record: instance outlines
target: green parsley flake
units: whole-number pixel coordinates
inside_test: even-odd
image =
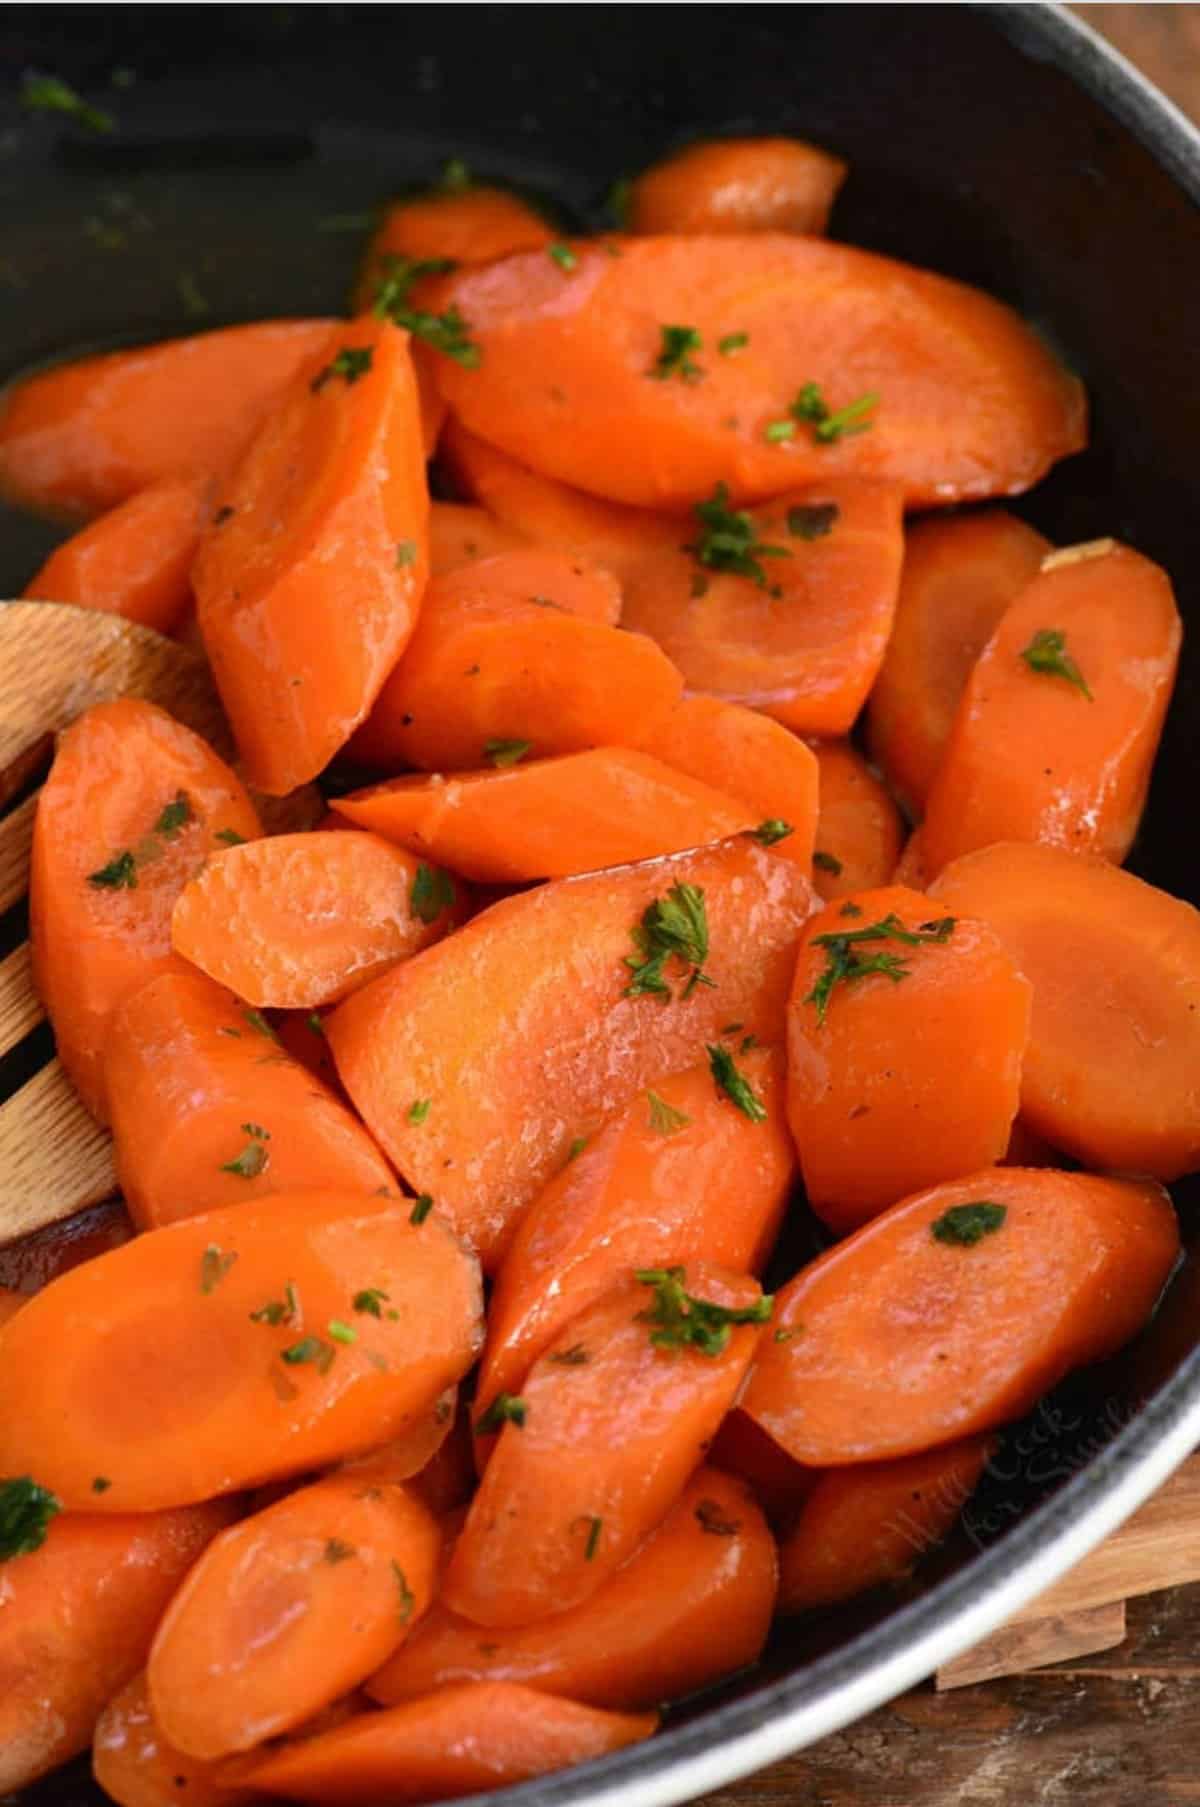
[[[397,543],[395,561],[396,567],[402,569],[411,567],[417,559],[418,550],[415,540],[404,540]]]
[[[793,825],[780,818],[768,818],[752,831],[754,839],[764,846],[774,845],[788,837],[794,832]]]
[[[486,1411],[476,1422],[474,1427],[476,1435],[485,1435],[500,1431],[505,1424],[510,1423],[521,1429],[525,1424],[528,1410],[527,1403],[521,1396],[500,1392]]]
[[[589,1362],[590,1357],[585,1347],[577,1343],[564,1350],[549,1354],[546,1359],[553,1364],[571,1367],[584,1365]]]
[[[484,747],[484,755],[495,768],[506,768],[517,764],[531,750],[532,742],[521,739],[505,739],[497,738],[486,741]]]
[[[391,1566],[399,1597],[398,1608],[400,1624],[405,1625],[410,1621],[416,1606],[415,1597],[407,1582],[404,1571],[393,1558]]]
[[[413,1204],[410,1214],[410,1223],[415,1226],[420,1226],[430,1214],[434,1203],[432,1196],[426,1192],[417,1196]]]
[[[51,1521],[62,1509],[62,1503],[55,1495],[26,1476],[0,1482],[0,1562],[34,1552],[44,1544]]]
[[[118,854],[104,866],[87,876],[87,882],[95,888],[104,889],[136,889],[138,884],[134,854],[127,849]]]
[[[261,1175],[269,1165],[270,1153],[261,1139],[251,1139],[239,1154],[228,1162],[220,1165],[220,1171],[230,1173],[246,1179],[253,1179]]]
[[[193,819],[193,812],[190,800],[184,791],[180,789],[172,800],[166,804],[154,826],[153,832],[167,839],[173,839],[187,823]]]
[[[261,1036],[274,1042],[278,1042],[278,1037],[272,1026],[257,1008],[245,1007],[242,1013],[244,1019],[251,1029]]]
[[[791,557],[788,548],[766,544],[759,539],[753,519],[746,510],[730,510],[728,486],[722,482],[717,484],[711,499],[694,505],[694,511],[704,530],[698,540],[684,546],[705,568],[750,578],[762,588],[768,588],[768,580],[761,559],[767,558]]]
[[[660,329],[661,347],[653,365],[647,373],[652,378],[665,381],[676,375],[686,383],[694,383],[700,380],[704,373],[701,367],[693,362],[689,354],[702,349],[702,339],[698,330],[691,326],[663,325]]]
[[[373,347],[342,347],[331,361],[310,381],[310,390],[317,394],[334,378],[342,378],[349,387],[370,371],[373,361]]]
[[[57,113],[75,121],[89,131],[103,135],[112,133],[115,128],[115,119],[110,113],[87,102],[65,81],[53,75],[42,75],[30,72],[24,76],[21,92],[21,105],[29,112]]]
[[[746,346],[749,342],[749,334],[745,332],[734,332],[725,335],[719,339],[717,349],[722,356],[729,356]]]
[[[869,416],[881,399],[876,392],[865,393],[836,412],[830,410],[815,382],[809,382],[802,387],[788,411],[795,420],[807,422],[812,426],[814,439],[821,444],[835,443],[840,438],[865,431],[875,424]]]
[[[336,1350],[332,1344],[314,1335],[308,1335],[296,1343],[281,1351],[281,1360],[292,1366],[310,1363],[315,1365],[319,1373],[324,1374],[328,1372],[335,1358]]]
[[[673,995],[663,973],[666,962],[675,956],[692,968],[682,996],[687,999],[698,984],[714,986],[715,982],[702,970],[709,953],[709,933],[703,888],[676,882],[663,898],[653,901],[631,933],[637,951],[623,962],[634,975],[623,996],[657,995],[669,1000]]]
[[[233,828],[229,827],[216,831],[213,838],[217,841],[229,846],[235,846],[245,844],[246,838]]]
[[[428,1117],[431,1106],[431,1098],[415,1099],[410,1106],[407,1113],[407,1121],[414,1126],[418,1126],[424,1123]]]
[[[410,908],[423,923],[430,925],[446,910],[455,906],[456,894],[453,880],[443,869],[431,867],[422,862],[417,867],[410,889]]]
[[[469,325],[453,304],[440,315],[410,306],[410,292],[415,282],[421,278],[449,273],[456,267],[452,260],[442,259],[417,260],[389,257],[384,259],[374,306],[375,315],[393,322],[465,368],[477,368],[481,361],[481,350],[469,337]]]
[[[578,266],[578,258],[575,252],[567,245],[563,243],[554,243],[547,247],[548,255],[563,272],[573,271]]]
[[[667,1136],[675,1134],[690,1125],[692,1120],[689,1116],[673,1107],[653,1091],[648,1090],[646,1094],[649,1108],[649,1127],[654,1133]]]
[[[765,1121],[768,1115],[766,1108],[736,1064],[728,1050],[718,1045],[706,1045],[706,1051],[714,1081],[736,1107],[754,1123]]]
[[[812,541],[829,535],[840,514],[838,504],[829,504],[794,505],[788,509],[786,518],[789,535],[807,541]]]
[[[568,1163],[578,1158],[587,1147],[588,1137],[584,1136],[578,1136],[572,1140],[569,1146],[566,1159]]]
[[[694,1347],[707,1357],[716,1358],[728,1347],[734,1325],[762,1324],[768,1321],[774,1304],[773,1296],[765,1295],[747,1307],[731,1308],[689,1294],[685,1288],[685,1270],[681,1265],[668,1268],[635,1270],[635,1279],[654,1290],[653,1304],[636,1319],[653,1325],[649,1341],[656,1347],[675,1350]]]
[[[1020,655],[1032,671],[1039,674],[1062,678],[1076,688],[1091,702],[1094,698],[1075,661],[1066,650],[1066,634],[1060,630],[1042,629],[1037,631]]]
[[[829,932],[814,937],[811,946],[825,949],[827,965],[802,1003],[816,1005],[818,1024],[824,1023],[831,997],[837,985],[853,983],[877,973],[896,984],[909,976],[911,970],[905,957],[887,951],[870,954],[858,952],[863,943],[893,940],[907,947],[945,944],[954,929],[956,919],[947,917],[919,925],[916,931],[908,931],[894,912],[858,930]],[[842,915],[861,914],[855,907],[852,911],[843,906]]]
[[[380,1320],[383,1316],[383,1306],[391,1300],[388,1292],[379,1288],[366,1288],[355,1294],[352,1303],[353,1310],[360,1315],[370,1315]]]
[[[989,1200],[975,1202],[951,1207],[930,1225],[932,1237],[943,1243],[972,1247],[986,1236],[999,1230],[1007,1217],[1007,1207]]]
[[[584,1553],[585,1560],[589,1562],[593,1560],[598,1550],[603,1523],[602,1517],[592,1516],[587,1521],[589,1525],[589,1530]]]
[[[95,1476],[91,1482],[92,1491],[97,1494],[102,1494],[110,1490],[112,1483],[110,1478],[103,1476]]]
[[[348,1346],[357,1342],[358,1333],[355,1329],[339,1319],[329,1319],[327,1326],[328,1334],[334,1341],[344,1346]]]
[[[843,864],[835,855],[820,849],[815,849],[813,855],[813,865],[833,876],[840,876],[843,871]]]
[[[353,1558],[357,1553],[354,1546],[336,1537],[331,1537],[325,1544],[323,1555],[325,1561],[331,1565],[335,1565],[349,1559]]]
[[[235,1251],[224,1252],[216,1244],[210,1244],[204,1250],[201,1258],[200,1281],[200,1291],[204,1294],[211,1294],[229,1272],[238,1258]]]
[[[796,422],[790,419],[778,419],[768,422],[764,430],[764,438],[770,443],[781,443],[791,440],[796,436],[797,428]]]

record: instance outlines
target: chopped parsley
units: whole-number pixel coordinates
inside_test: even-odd
[[[838,505],[834,503],[805,505],[801,504],[794,505],[788,509],[786,518],[789,535],[807,541],[812,541],[826,536],[831,532],[840,512]]]
[[[691,1124],[691,1117],[673,1107],[652,1090],[648,1090],[646,1094],[649,1108],[649,1127],[654,1133],[669,1136],[677,1133]]]
[[[887,951],[865,954],[859,951],[861,944],[892,940],[908,947],[945,944],[954,929],[956,918],[946,917],[920,925],[914,932],[906,929],[898,915],[891,914],[860,929],[831,932],[815,936],[811,945],[825,950],[827,965],[802,1002],[816,1005],[818,1024],[824,1023],[830,999],[837,985],[854,983],[873,974],[881,974],[896,984],[910,975],[906,957]]]
[[[217,1244],[210,1244],[204,1250],[201,1258],[200,1277],[200,1290],[203,1295],[211,1294],[229,1272],[238,1258],[235,1251],[222,1251]]]
[[[115,119],[110,113],[87,102],[67,83],[59,77],[30,72],[24,76],[21,92],[21,104],[29,112],[57,113],[70,118],[91,132],[102,135],[110,134],[115,128]]]
[[[780,818],[768,818],[761,823],[752,832],[755,839],[764,846],[774,845],[788,837],[794,832],[793,825]]]
[[[190,800],[184,791],[180,789],[172,800],[166,804],[154,826],[153,832],[167,839],[173,839],[189,821],[193,820],[193,812]]]
[[[999,1230],[1007,1217],[1007,1207],[989,1200],[975,1202],[951,1207],[931,1224],[931,1235],[940,1242],[972,1247],[986,1236]]]
[[[1075,687],[1091,702],[1094,698],[1076,662],[1066,649],[1066,634],[1061,630],[1039,629],[1019,655],[1034,673],[1062,678]]]
[[[407,1582],[405,1572],[394,1559],[390,1564],[399,1595],[398,1610],[400,1623],[405,1626],[411,1618],[416,1606],[416,1599]]]
[[[249,1314],[251,1321],[272,1326],[286,1325],[292,1328],[299,1325],[301,1316],[298,1296],[294,1284],[290,1281],[284,1286],[284,1300],[273,1300]]]
[[[495,738],[485,742],[484,755],[495,768],[507,768],[519,763],[531,749],[532,744],[529,740]]]
[[[623,962],[634,974],[623,995],[629,997],[653,994],[669,1000],[673,994],[663,974],[667,960],[675,956],[692,968],[682,996],[687,999],[698,984],[714,986],[715,982],[702,970],[709,953],[709,934],[703,888],[677,882],[664,896],[650,904],[631,933],[637,951]]]
[[[431,867],[422,862],[418,866],[410,888],[410,909],[424,923],[429,926],[446,910],[453,907],[456,901],[456,893],[453,880],[443,869]]]
[[[92,1491],[97,1494],[102,1494],[108,1491],[112,1487],[112,1482],[110,1478],[103,1476],[95,1476],[91,1482]]]
[[[331,360],[310,382],[310,389],[314,394],[320,392],[333,379],[341,377],[349,387],[371,370],[373,359],[373,347],[342,347]]]
[[[736,1064],[728,1050],[718,1045],[706,1045],[706,1051],[714,1081],[736,1107],[754,1123],[765,1121],[768,1115],[766,1108]]]
[[[227,827],[215,832],[213,839],[229,846],[245,844],[246,838],[233,828]]]
[[[546,1358],[553,1364],[572,1367],[584,1365],[589,1362],[590,1357],[586,1349],[582,1344],[577,1343],[565,1349],[551,1354]]]
[[[410,291],[414,283],[423,277],[447,274],[456,267],[451,259],[413,259],[390,257],[384,259],[374,306],[375,314],[390,321],[466,368],[477,368],[481,360],[480,348],[469,337],[469,326],[453,304],[440,315],[410,306]]]
[[[311,1032],[318,1037],[325,1038],[326,1033],[322,1019],[317,1011],[312,1011],[305,1017],[306,1025]]]
[[[593,1560],[598,1550],[603,1523],[602,1517],[590,1516],[587,1521],[589,1528],[584,1554],[584,1559],[589,1562]]]
[[[118,854],[104,866],[88,875],[87,882],[95,888],[118,890],[123,888],[131,890],[137,888],[138,883],[135,858],[133,852],[127,849]]]
[[[245,1179],[253,1179],[262,1174],[269,1165],[270,1152],[265,1145],[271,1134],[259,1125],[247,1122],[241,1125],[242,1130],[250,1139],[240,1153],[231,1160],[220,1165],[220,1171],[234,1174]]]
[[[323,1555],[325,1561],[332,1566],[352,1558],[357,1554],[355,1547],[339,1538],[333,1537],[328,1539],[325,1545]]]
[[[6,1561],[21,1555],[33,1553],[44,1544],[51,1521],[62,1509],[62,1503],[53,1493],[26,1476],[0,1482],[0,1561]]]
[[[353,1310],[360,1315],[369,1315],[382,1320],[384,1304],[390,1302],[389,1292],[379,1288],[365,1288],[355,1294],[352,1301]]]
[[[414,1126],[418,1126],[424,1123],[428,1117],[431,1106],[431,1098],[415,1099],[409,1107],[407,1114],[407,1121]]]
[[[498,1431],[508,1422],[520,1428],[525,1425],[528,1407],[524,1398],[501,1391],[489,1407],[476,1422],[474,1427],[476,1435],[485,1435]]]
[[[451,193],[461,193],[473,187],[473,180],[469,167],[462,158],[455,157],[447,161],[442,172],[439,185],[444,192]]]
[[[429,1215],[433,1207],[433,1197],[427,1193],[421,1193],[415,1200],[410,1213],[410,1223],[415,1226],[421,1225]]]
[[[281,1351],[281,1360],[292,1366],[310,1363],[315,1365],[319,1373],[324,1374],[328,1372],[335,1358],[336,1348],[324,1339],[314,1335],[308,1335]]]
[[[418,550],[415,540],[404,540],[397,543],[395,558],[395,566],[400,569],[411,567],[416,561]]]
[[[728,356],[745,347],[749,342],[749,334],[745,332],[732,332],[721,337],[718,341],[717,349],[721,356]]]
[[[387,255],[381,260],[374,307],[376,316],[393,318],[397,309],[406,309],[414,285],[423,279],[452,273],[457,267],[455,260],[444,258],[418,259],[395,255]]]
[[[339,1319],[329,1319],[327,1329],[330,1339],[344,1346],[348,1346],[357,1342],[358,1333],[355,1329]]]
[[[836,412],[830,410],[815,382],[807,382],[801,389],[788,410],[794,420],[809,423],[812,427],[814,440],[823,444],[834,443],[840,438],[868,430],[874,423],[870,415],[881,399],[876,392],[865,393]]]
[[[661,325],[660,330],[661,346],[654,363],[647,373],[652,378],[664,381],[676,376],[686,383],[698,382],[705,372],[689,355],[702,349],[702,337],[696,328],[683,325]]]
[[[715,1358],[724,1352],[729,1343],[733,1326],[768,1322],[773,1306],[773,1296],[765,1295],[750,1306],[731,1308],[689,1294],[684,1287],[685,1270],[681,1265],[668,1268],[636,1270],[635,1277],[642,1284],[654,1289],[653,1305],[638,1315],[638,1320],[653,1325],[649,1341],[656,1347],[675,1350],[694,1346],[704,1355]]]
[[[547,254],[564,273],[572,271],[578,266],[578,256],[566,243],[554,243],[547,247]]]
[[[250,1007],[245,1007],[242,1013],[244,1019],[250,1028],[263,1037],[274,1042],[278,1042],[278,1037],[272,1026],[258,1009]]]
[[[566,1159],[568,1163],[574,1161],[586,1148],[589,1138],[585,1136],[578,1136],[570,1143]]]
[[[769,587],[766,572],[761,562],[764,557],[791,557],[787,548],[765,544],[758,537],[757,529],[748,511],[729,509],[729,487],[720,481],[709,500],[693,505],[703,530],[698,540],[683,547],[708,569],[747,577],[763,588]]]
[[[797,423],[788,417],[769,421],[764,429],[764,438],[770,443],[782,443],[793,439],[797,432]]]
[[[843,863],[834,855],[824,850],[816,849],[813,854],[813,865],[833,876],[840,876],[843,871]]]
[[[699,1501],[695,1509],[695,1517],[704,1533],[724,1537],[734,1536],[741,1529],[741,1521],[728,1517],[718,1502],[708,1499]]]

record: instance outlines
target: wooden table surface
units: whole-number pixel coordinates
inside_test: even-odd
[[[1115,1650],[1029,1674],[941,1694],[924,1685],[856,1724],[735,1786],[705,1798],[703,1807],[1061,1807],[1200,1807],[1200,1584],[1149,1595],[1128,1604],[1126,1641]],[[1131,59],[1180,106],[1200,122],[1200,5],[1089,5],[1073,8]]]

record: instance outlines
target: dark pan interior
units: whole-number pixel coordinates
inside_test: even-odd
[[[1094,444],[1017,507],[1061,543],[1114,532],[1169,568],[1191,633],[1134,869],[1185,897],[1200,899],[1193,807],[1200,664],[1195,296],[1200,293],[1200,216],[1145,143],[1164,130],[1151,109],[1128,130],[1062,70],[1065,59],[1096,89],[1108,79],[1043,8],[974,6],[409,6],[13,7],[0,14],[0,377],[73,351],[253,318],[342,309],[370,210],[398,189],[432,180],[450,156],[550,201],[568,226],[604,224],[603,199],[613,179],[693,135],[732,130],[799,132],[846,155],[853,171],[835,217],[835,235],[980,283],[1029,315],[1087,380],[1094,407]],[[1153,1334],[1109,1372],[1080,1377],[1007,1437],[960,1536],[925,1569],[920,1587],[951,1577],[944,1611],[967,1596],[969,1559],[1000,1537],[1013,1565],[1035,1547],[1028,1511],[1113,1442],[1156,1388],[1164,1416],[1200,1395],[1198,1360],[1160,1392],[1192,1347],[1200,1285],[1189,1263]],[[506,1795],[514,1802],[567,1800],[603,1778],[637,1789],[695,1737],[700,1714],[710,1744],[751,1715],[783,1709],[851,1659],[872,1661],[906,1633],[893,1595],[811,1624],[781,1628],[760,1671],[675,1714],[681,1732],[601,1767]],[[24,70],[60,73],[118,116],[119,131],[97,139],[52,119],[23,117],[15,97]],[[55,537],[52,529],[0,512],[0,596],[16,594]],[[80,1764],[30,1791],[48,1807],[95,1799]],[[1167,132],[1158,154],[1186,178],[1191,152]],[[1137,1457],[1126,1431],[1105,1472]]]

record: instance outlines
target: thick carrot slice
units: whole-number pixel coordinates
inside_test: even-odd
[[[801,1505],[815,1484],[820,1472],[797,1463],[738,1406],[725,1417],[713,1443],[709,1459],[720,1470],[738,1478],[749,1486],[774,1525],[791,1526]]]
[[[399,1436],[361,1456],[349,1458],[342,1467],[363,1477],[380,1477],[391,1483],[411,1480],[426,1470],[450,1435],[455,1422],[459,1389],[450,1386]]]
[[[5,1563],[0,1618],[0,1785],[6,1793],[22,1788],[88,1746],[99,1714],[109,1699],[143,1667],[158,1622],[175,1589],[206,1544],[233,1516],[227,1504],[211,1503],[173,1512],[99,1517],[87,1512],[54,1518],[41,1547]],[[103,1470],[93,1477],[103,1489],[107,1476]]]
[[[1170,583],[1159,566],[1111,540],[1050,554],[1038,575],[1008,608],[968,679],[940,765],[926,801],[922,843],[932,872],[965,853],[1001,841],[1042,841],[1122,862],[1136,833],[1176,672],[1182,630]]]
[[[1010,603],[1037,574],[1043,557],[1051,551],[1050,543],[1028,525],[999,508],[978,513],[917,521],[906,533],[903,571],[891,638],[870,698],[867,715],[869,744],[893,791],[911,812],[920,815],[949,736],[960,698],[973,666]]]
[[[706,572],[697,554],[678,546],[648,556],[631,571],[626,582],[623,624],[654,639],[682,671],[687,687],[753,706],[799,732],[818,734],[846,733],[854,721],[876,676],[891,626],[903,550],[901,492],[895,485],[844,480],[790,493],[748,515],[722,513],[722,519],[751,521],[759,540],[784,555],[754,561],[763,581],[724,569]],[[709,535],[697,525],[689,543],[702,548]]]
[[[389,260],[440,261],[470,265],[485,263],[518,251],[543,249],[553,241],[554,231],[543,217],[511,191],[494,187],[474,186],[409,196],[390,204],[372,236],[355,293],[355,308],[367,308],[374,302],[379,281],[393,267]],[[420,306],[421,290],[418,285],[413,291],[414,303]]]
[[[670,1069],[690,1065],[731,1021],[765,1041],[782,1040],[784,1003],[800,927],[811,907],[811,889],[795,866],[741,838],[709,850],[540,887],[494,905],[419,960],[395,969],[343,1003],[328,1020],[327,1031],[342,1080],[368,1125],[414,1189],[429,1192],[490,1268],[495,1265],[518,1215],[561,1164],[578,1126],[615,1108]],[[662,899],[671,911],[694,902],[694,891],[702,892],[710,947],[703,968],[714,984],[693,983],[686,964],[672,958],[663,979],[673,995],[629,995],[645,912]],[[414,1122],[411,1105],[427,1098],[430,1110]]]
[[[625,240],[614,257],[605,246],[573,241],[576,265],[568,277],[542,253],[526,253],[446,279],[441,304],[457,306],[482,359],[469,371],[442,359],[438,372],[444,395],[469,429],[536,470],[613,500],[654,508],[696,503],[725,481],[738,502],[850,476],[896,481],[909,503],[944,503],[1025,489],[1085,440],[1085,405],[1080,385],[1011,310],[975,289],[864,251],[811,238],[765,234]],[[689,381],[680,356],[664,370],[663,322],[683,322],[698,336],[688,360],[701,374]],[[840,413],[865,396],[879,398],[846,423],[869,430],[843,433]],[[736,331],[748,340],[735,356],[720,355],[720,341]]]
[[[221,506],[203,537],[193,571],[199,623],[217,682],[254,784],[272,794],[283,794],[315,776],[364,718],[411,633],[427,574],[427,497],[420,413],[407,336],[386,321],[368,317],[335,330],[297,378],[221,494]]]
[[[200,738],[154,705],[132,698],[91,708],[60,736],[52,770],[37,800],[29,896],[35,985],[55,1029],[59,1057],[90,1111],[107,1120],[101,1059],[113,1012],[131,991],[164,972],[185,970],[170,944],[171,910],[186,882],[231,836],[246,840],[261,832],[254,808],[240,781]]]
[[[925,858],[922,828],[918,826],[909,834],[892,875],[892,883],[914,890],[923,891],[927,888],[931,875]]]
[[[818,813],[818,766],[813,751],[800,739],[766,715],[716,698],[696,695],[683,698],[639,744],[658,759],[752,807],[765,838],[780,856],[793,861],[809,875]]]
[[[254,1006],[309,1010],[332,1003],[442,937],[449,925],[453,887],[414,857],[372,833],[315,831],[277,836],[229,848],[210,862],[181,892],[172,915],[172,939],[177,952]]]
[[[773,1244],[795,1173],[795,1156],[785,1118],[783,1061],[777,1051],[758,1047],[738,1056],[739,1067],[767,1113],[761,1122],[745,1116],[715,1084],[708,1063],[666,1076],[608,1118],[523,1214],[498,1276],[489,1309],[488,1338],[476,1394],[481,1411],[501,1392],[516,1393],[532,1360],[574,1317],[634,1267],[659,1267],[705,1258],[738,1272],[760,1270]],[[737,1054],[739,1036],[726,1043]]]
[[[826,902],[889,883],[901,854],[903,820],[890,794],[849,741],[815,741],[813,748],[819,770],[819,810],[813,866],[813,886]]]
[[[368,1684],[369,1694],[389,1706],[455,1683],[491,1680],[522,1683],[600,1707],[632,1711],[691,1694],[756,1661],[765,1641],[776,1595],[776,1546],[758,1507],[743,1484],[711,1468],[699,1469],[659,1527],[623,1568],[579,1606],[519,1630],[480,1629],[438,1602],[406,1644]]]
[[[149,1233],[65,1275],[29,1302],[0,1338],[0,1387],[19,1404],[0,1421],[0,1473],[33,1473],[73,1510],[125,1511],[177,1505],[313,1469],[396,1436],[469,1368],[481,1339],[478,1270],[437,1215],[412,1224],[409,1201],[342,1193],[295,1193],[217,1210]],[[388,1295],[379,1317],[354,1305],[367,1292]],[[91,1484],[97,1473],[111,1477],[111,1487],[97,1498]]]
[[[211,479],[203,476],[166,479],[137,493],[58,546],[22,593],[27,597],[52,600],[116,613],[168,635],[178,628],[191,603],[190,569],[199,540]]]
[[[199,473],[223,475],[234,465],[296,374],[324,344],[334,323],[327,319],[261,322],[74,361],[29,377],[11,389],[0,407],[0,491],[16,504],[67,517],[90,516],[114,507],[163,478]]]
[[[513,1683],[489,1682],[446,1687],[431,1696],[382,1712],[358,1715],[321,1737],[284,1746],[244,1771],[245,1780],[258,1793],[337,1807],[374,1807],[381,1799],[393,1803],[423,1803],[508,1786],[616,1751],[650,1736],[657,1727],[658,1714],[617,1714],[571,1702]]]
[[[710,844],[756,826],[754,813],[719,791],[688,777],[646,753],[620,748],[603,748],[454,776],[399,778],[334,801],[334,808],[355,824],[468,877],[485,883],[512,883],[541,878],[567,877]]]
[[[819,234],[825,231],[833,203],[848,171],[843,160],[803,140],[775,137],[716,140],[692,144],[645,170],[630,185],[626,215],[626,229],[635,234],[734,234],[764,232]]]
[[[132,1239],[134,1228],[122,1204],[109,1202],[93,1207],[0,1247],[0,1285],[24,1295],[35,1293],[60,1274]]]
[[[249,1790],[223,1783],[215,1766],[195,1760],[168,1743],[153,1713],[144,1670],[115,1695],[98,1718],[93,1741],[93,1773],[102,1790],[121,1807],[221,1807],[235,1807],[251,1798]]]
[[[983,1434],[885,1463],[865,1463],[822,1472],[780,1548],[780,1612],[795,1613],[843,1602],[871,1588],[899,1581],[952,1530],[979,1479],[993,1447],[993,1439]]]
[[[1035,1133],[1089,1165],[1174,1179],[1200,1167],[1200,914],[1193,907],[1102,861],[1041,845],[1000,844],[956,860],[929,887],[943,909],[976,913],[993,927],[1033,986],[1033,1015],[1022,1080],[1021,1113]]]
[[[580,1604],[626,1563],[676,1502],[742,1384],[769,1307],[755,1282],[707,1263],[694,1263],[623,1279],[571,1320],[528,1370],[517,1406],[511,1406],[445,1574],[441,1597],[452,1611],[482,1626],[519,1627]],[[688,1331],[701,1309],[698,1300],[724,1310],[719,1329],[706,1344],[692,1340]]]
[[[1179,1231],[1169,1198],[1158,1184],[1042,1170],[994,1168],[932,1188],[898,1204],[803,1270],[779,1293],[774,1321],[785,1334],[765,1337],[742,1406],[794,1459],[821,1468],[909,1455],[1016,1419],[1070,1370],[1117,1351],[1146,1321],[1179,1253]]]
[[[491,559],[453,571],[429,587],[416,633],[368,719],[351,744],[351,755],[368,764],[393,767],[400,764],[438,771],[476,768],[487,756],[488,742],[526,742],[536,756],[578,751],[598,745],[629,744],[679,700],[681,675],[650,639],[612,627],[620,597],[607,573],[581,567],[563,554],[531,550]]]
[[[211,1760],[250,1748],[298,1726],[361,1682],[389,1657],[429,1607],[436,1580],[442,1534],[431,1512],[401,1486],[344,1472],[298,1490],[225,1532],[210,1545],[170,1604],[153,1642],[147,1673],[154,1715],[168,1740],[194,1758]]]
[[[487,509],[477,505],[433,500],[430,505],[429,529],[430,575],[435,579],[463,565],[511,552],[526,544],[526,537],[493,516]]]
[[[1031,988],[996,932],[983,921],[952,917],[921,894],[887,886],[826,907],[804,930],[789,1005],[788,1115],[798,1147],[809,1203],[839,1233],[858,1227],[901,1197],[998,1161],[1005,1152],[1019,1104],[1023,1052],[1030,1034]]]
[[[352,1114],[276,1043],[265,1020],[198,973],[165,974],[135,992],[115,1015],[106,1047],[105,1078],[111,1104],[118,1182],[138,1228],[153,1229],[209,1209],[308,1188],[372,1193],[396,1183],[387,1162]]]

